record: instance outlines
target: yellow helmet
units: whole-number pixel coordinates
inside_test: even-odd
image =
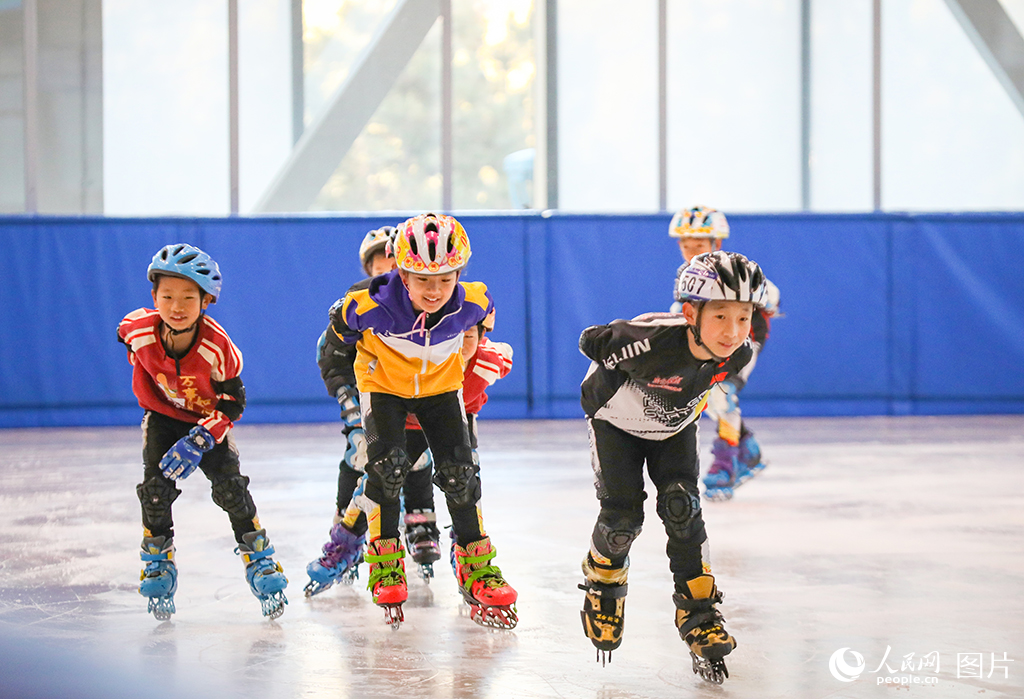
[[[677,212],[670,223],[669,232],[670,237],[677,238],[704,238],[722,240],[729,237],[729,226],[724,214],[717,210],[706,207],[697,206]]]
[[[466,266],[471,255],[469,239],[462,225],[452,216],[427,213],[409,219],[398,227],[395,245],[395,257],[398,268],[413,273],[425,275],[439,275],[457,271]]]

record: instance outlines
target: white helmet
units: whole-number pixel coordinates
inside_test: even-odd
[[[411,218],[399,226],[394,246],[395,256],[398,268],[409,272],[426,275],[439,275],[458,271],[465,267],[471,255],[469,239],[462,225],[452,216],[428,213]]]
[[[698,206],[679,211],[673,216],[669,229],[669,236],[675,238],[701,238],[722,240],[729,237],[729,226],[724,214],[714,209]]]
[[[759,265],[738,253],[716,251],[695,255],[689,263],[679,268],[675,289],[675,299],[680,302],[692,302],[701,303],[715,300],[749,302],[758,308],[764,308],[768,300],[768,291],[765,277]]]
[[[385,226],[380,228],[370,231],[365,235],[363,240],[360,245],[359,252],[360,260],[366,274],[370,275],[370,264],[374,255],[379,251],[383,251],[388,255],[388,245],[395,229],[390,226]]]

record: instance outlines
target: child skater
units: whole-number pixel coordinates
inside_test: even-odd
[[[434,575],[432,564],[440,558],[439,535],[434,507],[432,475],[433,460],[417,419],[410,413],[406,423],[406,435],[408,458],[413,464],[407,475],[402,495],[404,507],[405,545],[413,561],[418,564],[421,576],[427,584]],[[486,389],[511,371],[513,351],[507,343],[493,342],[484,336],[493,326],[493,311],[485,320],[465,332],[461,353],[465,364],[463,388],[463,400],[466,411],[474,464],[479,465],[476,416],[488,400]],[[323,556],[306,567],[310,577],[306,596],[312,596],[326,589],[339,579],[348,582],[357,577],[356,567],[361,560],[367,527],[365,515],[354,501],[350,501],[346,509],[340,510],[329,541],[324,547]],[[361,456],[356,459],[365,465],[365,440],[360,440]],[[360,475],[357,471],[357,479],[347,488],[348,498],[355,491]],[[345,495],[339,487],[339,500]],[[345,543],[354,540],[355,546]]]
[[[587,417],[600,513],[592,534],[590,549],[583,562],[585,601],[581,615],[585,632],[603,662],[622,641],[630,546],[644,523],[644,463],[657,490],[657,512],[668,534],[667,552],[674,581],[675,624],[692,655],[694,673],[711,682],[720,683],[728,676],[723,658],[736,647],[736,640],[726,631],[716,605],[722,600],[704,550],[707,541],[698,492],[698,418],[713,386],[739,373],[753,357],[749,339],[751,316],[765,304],[765,278],[759,266],[738,254],[718,251],[695,256],[677,277],[676,298],[682,302],[682,314],[647,314],[630,321],[618,320],[583,330],[579,349],[593,362],[582,384],[582,405]]]
[[[227,513],[245,566],[246,578],[254,595],[260,600],[264,615],[272,619],[282,615],[287,600],[283,592],[288,582],[280,565],[271,558],[275,551],[259,521],[256,508],[248,489],[249,478],[239,473],[239,457],[230,430],[245,408],[245,392],[240,376],[243,364],[241,353],[218,323],[204,313],[208,306],[219,298],[222,282],[218,265],[204,251],[187,244],[166,245],[155,255],[148,269],[155,309],[141,308],[127,315],[118,326],[118,339],[128,347],[128,357],[133,367],[133,391],[145,413],[142,421],[144,476],[136,490],[142,506],[143,535],[141,558],[145,565],[139,592],[149,598],[148,610],[158,619],[167,620],[173,613],[177,574],[174,558],[172,504],[181,492],[176,485],[198,467],[212,484],[212,500]]]
[[[340,464],[334,521],[322,556],[306,565],[310,580],[305,589],[307,598],[321,593],[340,580],[350,585],[358,576],[358,565],[362,560],[367,524],[365,515],[350,501],[365,471],[366,445],[359,410],[354,368],[356,347],[345,343],[329,328],[319,338],[317,354],[318,364],[329,394],[337,398],[341,407],[342,429],[348,445]],[[415,416],[409,415],[406,425],[407,454],[412,464],[403,489],[407,549],[425,581],[433,577],[432,563],[440,559],[439,536],[433,502],[432,457]],[[371,279],[394,269],[394,227],[386,226],[367,232],[359,248],[360,260],[367,277],[350,287],[347,293],[368,288]],[[472,332],[467,331],[465,347]],[[463,350],[464,361],[470,361]]]
[[[707,414],[717,421],[717,436],[712,445],[714,460],[704,479],[706,497],[713,500],[728,500],[734,495],[734,489],[762,471],[765,466],[759,444],[742,419],[739,403],[739,394],[745,386],[769,336],[771,317],[778,315],[780,292],[770,280],[766,279],[767,296],[764,308],[757,311],[751,320],[751,340],[754,354],[750,362],[740,374],[718,384],[718,390],[711,391],[707,405]],[[693,207],[677,212],[670,223],[669,235],[677,240],[685,265],[697,254],[720,250],[724,239],[729,237],[729,225],[724,214],[717,210],[704,207]],[[680,313],[682,304],[677,300],[671,307],[672,312]]]
[[[365,555],[374,602],[385,608],[385,622],[396,625],[404,619],[401,606],[407,598],[404,551],[399,535],[399,495],[411,466],[405,432],[407,415],[416,415],[435,462],[434,482],[444,491],[456,538],[454,567],[464,600],[471,606],[471,618],[484,625],[511,629],[517,622],[514,605],[518,595],[491,562],[496,553],[481,524],[479,471],[473,461],[469,431],[461,393],[463,381],[462,343],[465,332],[487,318],[494,306],[483,282],[459,282],[459,275],[471,256],[469,239],[460,223],[448,215],[425,214],[409,219],[398,228],[394,246],[397,269],[372,279],[367,288],[351,292],[333,309],[331,331],[346,344],[356,344],[355,375],[367,451],[366,486],[358,501],[368,517],[368,545]]]

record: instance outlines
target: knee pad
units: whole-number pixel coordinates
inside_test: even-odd
[[[481,493],[479,479],[477,475],[477,468],[473,463],[471,450],[464,447],[457,447],[454,451],[452,459],[436,464],[433,481],[445,494],[448,500],[454,505],[461,506],[473,504],[479,501]]]
[[[387,454],[374,460],[366,466],[366,472],[370,479],[366,487],[367,494],[377,501],[374,485],[380,489],[383,502],[393,502],[397,500],[410,466],[406,452],[398,447],[393,447]]]
[[[344,455],[344,464],[354,471],[365,472],[367,464],[366,437],[362,428],[355,428],[348,432],[346,435],[348,445]]]
[[[643,515],[642,511],[631,511],[602,509],[594,528],[592,536],[592,544],[599,553],[610,559],[621,559],[627,555],[632,543],[640,533],[642,529]]]
[[[410,469],[410,471],[420,471],[432,468],[433,462],[431,452],[428,448],[413,465]]]
[[[181,492],[171,481],[159,476],[155,476],[148,479],[142,483],[137,485],[136,491],[146,518],[153,524],[160,524],[170,519],[171,505]]]
[[[250,520],[256,516],[256,507],[247,488],[249,481],[248,477],[239,474],[217,480],[212,483],[212,498],[215,503],[232,517],[238,519]]]
[[[663,522],[670,537],[684,539],[690,536],[692,524],[700,518],[701,510],[699,495],[693,491],[695,487],[683,482],[677,481],[668,485],[663,492],[659,493],[656,510]]]

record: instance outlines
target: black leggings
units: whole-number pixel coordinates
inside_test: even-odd
[[[645,499],[643,469],[646,462],[648,473],[658,492],[658,511],[668,535],[667,552],[677,591],[686,590],[685,581],[702,575],[701,547],[707,538],[701,512],[697,482],[699,474],[697,428],[694,422],[676,435],[661,441],[649,440],[632,435],[601,419],[587,419],[590,430],[592,463],[595,473],[595,484],[601,509],[592,539],[592,546],[615,567],[623,566],[633,539],[638,535],[644,518],[643,504]]]
[[[429,467],[408,473],[403,490],[404,505],[407,512],[414,510],[434,510],[432,475],[433,469]],[[340,515],[345,512],[364,473],[349,466],[343,458],[339,466],[339,473],[337,499],[337,511]],[[406,429],[406,436],[409,463],[414,465],[429,448],[421,429]],[[357,535],[363,535],[367,530],[366,514],[361,513],[350,529]]]
[[[367,441],[367,496],[380,506],[380,537],[385,538],[398,538],[400,509],[397,495],[393,496],[380,475],[373,467],[374,463],[387,457],[396,448],[408,453],[405,422],[410,413],[416,415],[433,456],[435,472],[452,473],[453,480],[442,487],[458,543],[464,545],[483,538],[476,507],[480,497],[479,477],[473,463],[466,417],[460,390],[421,398],[407,398],[381,393],[366,394],[362,401],[364,430]],[[405,463],[406,473],[412,464]]]
[[[177,420],[153,411],[146,411],[142,422],[143,444],[144,481],[136,487],[142,508],[142,521],[151,536],[173,537],[172,503],[181,492],[174,481],[163,476],[159,464],[166,453],[177,441],[186,436],[195,424]],[[198,467],[212,484],[212,500],[228,514],[237,543],[242,543],[242,535],[257,530],[258,524],[256,507],[248,490],[249,478],[240,474],[238,453],[230,434],[225,439],[204,455]]]

